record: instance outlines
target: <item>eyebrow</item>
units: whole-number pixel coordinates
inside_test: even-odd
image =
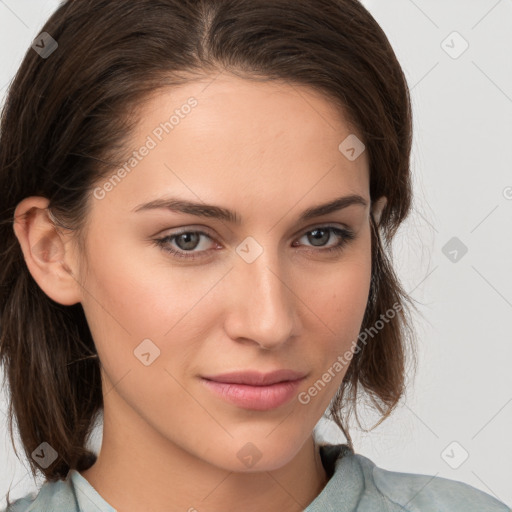
[[[137,212],[158,209],[166,209],[174,212],[194,215],[194,216],[217,219],[240,225],[242,221],[241,216],[236,212],[219,206],[202,203],[197,203],[173,197],[166,197],[136,206],[132,211]],[[366,207],[368,203],[362,196],[355,194],[350,195],[337,198],[329,202],[309,208],[302,212],[299,218],[299,222],[305,221],[341,210],[352,205],[361,205]]]

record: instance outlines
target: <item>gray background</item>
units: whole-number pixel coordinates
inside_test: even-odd
[[[407,291],[420,303],[423,316],[416,319],[419,338],[419,368],[415,382],[409,386],[405,401],[386,421],[370,433],[351,428],[356,450],[384,468],[397,471],[428,474],[462,481],[493,495],[511,506],[512,414],[511,330],[512,320],[512,0],[386,0],[362,1],[386,32],[402,65],[412,91],[414,118],[413,168],[415,184],[415,209],[394,242],[396,267]],[[0,102],[25,52],[59,2],[52,0],[0,0]],[[4,395],[0,395],[0,499],[11,485],[14,498],[35,489],[42,482],[27,475],[27,465],[16,458],[7,432]],[[332,424],[322,420],[317,427],[319,435],[332,442],[344,442]],[[363,412],[360,419],[366,428],[376,423],[377,415]],[[99,447],[101,432],[97,428],[93,447]],[[462,256],[462,243],[468,251]]]

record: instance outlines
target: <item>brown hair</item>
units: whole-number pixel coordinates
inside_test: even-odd
[[[67,306],[54,302],[39,287],[28,270],[12,227],[15,207],[23,198],[34,195],[46,197],[56,222],[73,230],[81,246],[94,185],[126,159],[128,137],[139,119],[137,109],[155,90],[226,71],[248,79],[281,80],[319,90],[342,111],[366,146],[370,164],[370,195],[372,202],[385,195],[388,201],[378,226],[372,216],[372,274],[370,292],[361,332],[378,331],[368,343],[359,343],[339,391],[331,403],[330,412],[352,447],[346,421],[362,390],[385,419],[403,396],[407,372],[406,357],[415,351],[405,346],[414,337],[406,305],[413,303],[399,283],[391,264],[391,241],[411,207],[410,153],[412,140],[411,104],[406,80],[388,39],[370,13],[356,0],[75,0],[62,3],[42,28],[58,42],[58,49],[45,59],[29,48],[11,85],[2,112],[0,131],[0,184],[2,207],[0,214],[0,357],[9,385],[9,428],[13,442],[13,416],[34,478],[38,469],[49,482],[66,476],[71,467],[81,471],[90,467],[97,457],[85,447],[103,404],[99,361],[81,304]],[[44,440],[59,453],[53,465],[42,470],[30,455]],[[397,313],[391,321],[382,322],[383,313],[392,310]]]

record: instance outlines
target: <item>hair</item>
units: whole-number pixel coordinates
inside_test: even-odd
[[[412,135],[411,101],[406,79],[386,35],[368,11],[356,0],[74,0],[61,3],[42,28],[58,42],[58,49],[45,59],[30,47],[9,87],[0,118],[0,188],[3,200],[0,215],[0,359],[8,384],[9,428],[14,448],[13,423],[15,416],[20,438],[34,478],[39,470],[48,482],[64,478],[70,469],[86,470],[95,462],[96,456],[86,445],[103,406],[100,363],[81,304],[66,306],[53,301],[38,286],[29,271],[12,225],[16,205],[27,196],[43,196],[49,200],[48,209],[56,224],[72,230],[79,248],[85,249],[85,235],[94,187],[125,160],[131,132],[140,120],[140,106],[156,91],[226,72],[248,80],[278,80],[316,90],[337,107],[366,146],[370,171],[370,197],[372,202],[385,195],[388,199],[379,223],[370,216],[372,248],[371,283],[361,332],[378,331],[367,344],[360,339],[341,385],[328,409],[352,448],[347,419],[364,396],[385,420],[396,406],[406,389],[407,360],[414,352],[412,324],[408,308],[413,302],[401,286],[392,266],[392,239],[410,211],[412,200],[410,166]],[[41,468],[30,455],[44,441],[55,449],[59,457],[48,468]],[[383,312],[396,311],[392,321],[382,322]]]

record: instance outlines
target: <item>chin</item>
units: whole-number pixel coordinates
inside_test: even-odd
[[[272,471],[279,469],[291,462],[301,449],[304,443],[304,439],[298,435],[293,436],[281,426],[283,435],[278,434],[279,427],[270,434],[267,432],[259,437],[255,436],[241,436],[228,442],[228,446],[217,444],[216,452],[220,449],[220,453],[209,452],[211,463],[226,470],[241,473]]]

